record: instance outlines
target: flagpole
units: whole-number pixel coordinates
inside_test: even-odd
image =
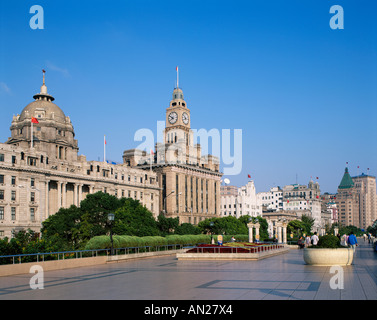
[[[104,162],[106,162],[106,139],[104,134]]]
[[[31,148],[33,148],[33,122],[31,118]]]
[[[179,87],[179,73],[178,66],[176,67],[177,75],[177,90]]]

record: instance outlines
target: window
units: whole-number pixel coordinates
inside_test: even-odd
[[[31,182],[30,186],[33,187],[35,186],[35,179],[33,178],[31,178]]]
[[[13,155],[12,158],[12,164],[16,164],[16,156]]]
[[[11,220],[16,220],[16,208],[15,207],[11,207]]]
[[[3,184],[4,182],[4,175],[0,175],[0,183]]]
[[[4,207],[1,206],[0,209],[0,220],[4,220]]]
[[[0,190],[0,200],[4,200],[4,190]]]
[[[0,154],[0,162],[4,162],[4,154]]]
[[[16,185],[16,178],[17,177],[13,176],[11,178],[11,183],[12,185]]]
[[[35,192],[31,192],[30,195],[30,201],[33,202],[35,201]]]
[[[30,208],[30,219],[31,221],[35,221],[35,208]]]
[[[16,191],[12,190],[11,193],[11,201],[16,201]]]

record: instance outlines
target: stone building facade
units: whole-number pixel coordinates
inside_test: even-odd
[[[47,93],[44,76],[40,93],[34,95],[34,101],[27,105],[19,115],[14,116],[10,129],[11,137],[4,143],[0,143],[0,237],[12,237],[12,231],[29,228],[34,231],[39,232],[43,221],[57,212],[61,208],[67,208],[73,205],[79,206],[81,201],[89,194],[101,191],[120,197],[130,197],[138,200],[157,217],[159,210],[160,189],[157,174],[131,167],[125,163],[121,164],[113,164],[97,161],[87,161],[85,156],[78,154],[78,145],[71,120],[54,102],[54,98]]]

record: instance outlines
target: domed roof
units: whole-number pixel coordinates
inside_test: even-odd
[[[49,119],[65,123],[66,117],[64,113],[57,105],[52,102],[56,99],[47,93],[47,88],[45,84],[45,72],[43,69],[43,82],[40,93],[34,95],[35,101],[27,105],[22,111],[19,120],[22,121],[26,119],[30,119],[33,117],[40,119]]]
[[[34,117],[38,118],[38,114],[44,119],[51,119],[60,122],[65,122],[66,117],[63,111],[55,104],[50,101],[46,100],[36,100],[26,106],[22,111],[20,115],[20,121]]]

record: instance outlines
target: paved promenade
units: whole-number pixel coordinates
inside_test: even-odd
[[[280,299],[301,300],[377,300],[377,254],[368,243],[360,239],[353,265],[344,267],[344,289],[330,289],[330,279],[334,276],[328,267],[318,267],[305,265],[303,259],[303,251],[294,249],[288,253],[257,261],[179,261],[173,256],[142,259],[90,267],[44,272],[44,289],[31,290],[29,282],[33,274],[0,277],[0,300],[23,299],[33,300],[64,299],[105,300],[109,299],[116,300],[122,299],[133,300],[272,300]]]

